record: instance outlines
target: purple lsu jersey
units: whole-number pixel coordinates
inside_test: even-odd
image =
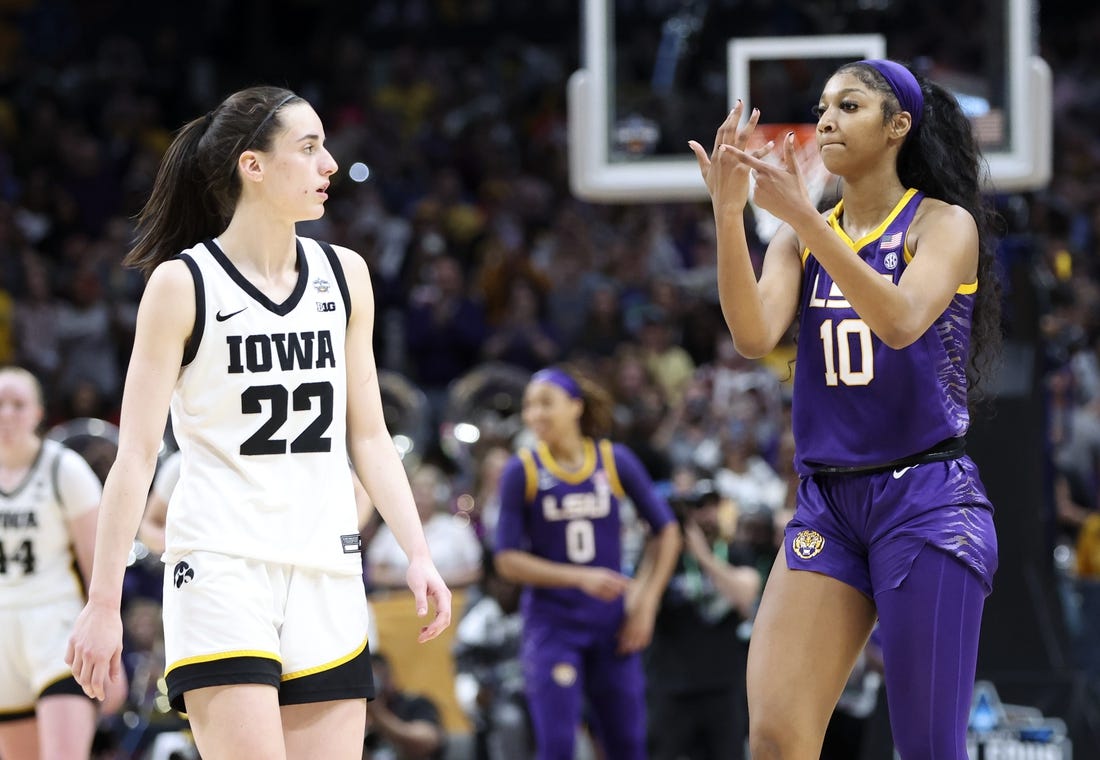
[[[501,478],[501,508],[497,531],[496,551],[519,549],[553,562],[602,567],[622,572],[622,537],[621,500],[628,495],[642,518],[656,531],[674,519],[668,504],[655,495],[650,479],[636,456],[627,447],[604,440],[584,439],[584,462],[578,470],[565,470],[555,461],[546,444],[540,443],[533,449],[522,449],[507,463]],[[522,607],[525,618],[589,628],[618,626],[623,616],[623,599],[607,602],[591,597],[578,588],[525,588]]]
[[[880,340],[854,310],[826,271],[807,248],[802,252],[803,273],[792,422],[796,443],[796,469],[808,475],[820,466],[867,467],[886,464],[924,451],[943,441],[965,435],[969,425],[966,372],[972,311],[978,282],[961,285],[947,309],[916,342],[902,349],[892,349]],[[852,241],[841,227],[842,202],[830,213],[828,224],[867,264],[896,285],[913,257],[906,244],[908,230],[924,195],[910,188],[881,225],[860,240]]]

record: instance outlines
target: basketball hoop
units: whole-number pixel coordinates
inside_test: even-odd
[[[815,137],[816,125],[804,123],[784,124],[758,124],[746,148],[750,152],[764,145],[770,140],[776,144],[764,160],[777,165],[781,163],[783,152],[783,141],[789,131],[794,133],[796,159],[811,199],[816,206],[820,204],[832,176],[820,159]],[[750,177],[750,189],[749,204],[752,208],[757,235],[765,244],[775,235],[782,223],[779,219],[755,204],[755,179]]]

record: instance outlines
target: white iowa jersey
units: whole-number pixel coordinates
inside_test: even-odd
[[[170,500],[167,516],[165,562],[174,563],[190,550],[207,550],[273,562],[295,564],[348,574],[361,572],[356,511],[346,445],[346,372],[344,344],[351,297],[335,253],[313,240],[299,237],[297,242],[298,282],[284,302],[275,304],[241,275],[212,239],[180,254],[190,268],[196,285],[196,324],[186,350],[171,406],[173,430],[182,454],[180,478]]]
[[[34,463],[23,481],[10,492],[0,491],[0,607],[15,607],[45,603],[72,596],[83,597],[83,587],[77,570],[67,521],[99,505],[102,488],[100,481],[85,460],[77,453],[52,440],[45,440]]]

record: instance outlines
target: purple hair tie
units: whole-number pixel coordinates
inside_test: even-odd
[[[562,370],[555,368],[545,368],[533,374],[530,381],[532,383],[541,382],[554,384],[567,393],[571,398],[578,399],[582,399],[582,394],[579,386],[575,379]]]
[[[912,72],[906,67],[894,61],[883,59],[864,59],[858,63],[865,64],[873,68],[883,76],[896,96],[902,109],[910,113],[912,120],[912,128],[911,133],[915,132],[920,123],[923,110],[923,95],[920,86]]]

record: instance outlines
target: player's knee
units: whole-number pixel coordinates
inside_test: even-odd
[[[775,719],[765,718],[757,718],[750,721],[749,739],[750,753],[753,760],[781,760],[785,758],[808,757],[804,747],[806,743],[794,727],[776,717]]]

